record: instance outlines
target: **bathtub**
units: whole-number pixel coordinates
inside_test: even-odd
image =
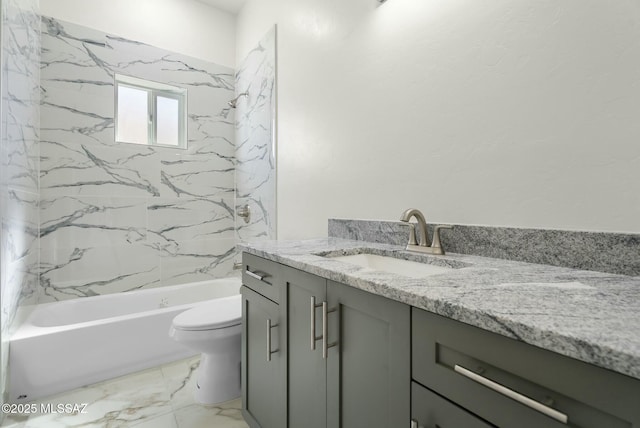
[[[178,314],[193,307],[202,301],[238,294],[241,282],[240,277],[222,279],[115,294],[74,299],[66,301],[42,304],[24,308],[23,321],[10,339],[9,378],[10,402],[24,402],[191,356],[196,353],[175,342],[167,335],[173,318]]]

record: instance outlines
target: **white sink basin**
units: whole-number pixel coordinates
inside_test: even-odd
[[[392,273],[414,278],[418,278],[450,272],[452,268],[400,259],[372,254],[357,254],[355,255],[332,257],[332,259],[347,263],[356,265],[367,269]]]

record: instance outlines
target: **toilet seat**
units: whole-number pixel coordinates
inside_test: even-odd
[[[195,308],[185,311],[174,318],[172,327],[179,330],[193,331],[214,330],[229,327],[241,324],[241,295],[230,296],[230,297],[215,299],[209,302],[198,304]]]

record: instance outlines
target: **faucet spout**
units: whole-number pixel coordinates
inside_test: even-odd
[[[432,243],[429,245],[427,226],[424,215],[418,210],[414,208],[410,208],[403,212],[401,216],[400,221],[409,223],[411,228],[410,231],[409,241],[406,247],[406,251],[411,251],[430,254],[441,255],[445,254],[441,244],[440,235],[440,229],[452,229],[452,226],[446,225],[439,225],[434,227],[434,234]],[[416,218],[419,230],[420,239],[418,243],[416,237],[416,233],[414,224],[409,222],[412,217]]]
[[[420,246],[427,247],[428,245],[428,234],[426,220],[423,214],[419,210],[414,208],[410,208],[403,212],[401,216],[400,221],[409,222],[412,217],[415,217],[418,223],[419,235],[420,238],[419,243]],[[415,229],[412,229],[409,245],[418,245],[415,235]]]

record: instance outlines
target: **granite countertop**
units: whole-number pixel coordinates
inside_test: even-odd
[[[240,245],[241,250],[273,261],[395,300],[592,364],[640,379],[640,277],[610,274],[475,256],[449,253],[443,256],[422,255],[404,251],[404,247],[336,238],[297,241],[265,241]],[[386,255],[393,254],[401,258],[452,267],[448,272],[423,278],[412,278],[363,268],[323,256],[349,255],[363,253]]]

